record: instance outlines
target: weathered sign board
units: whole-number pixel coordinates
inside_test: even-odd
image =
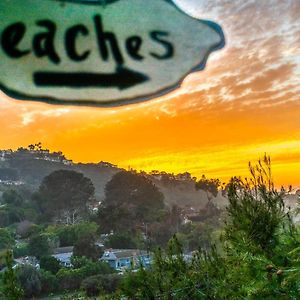
[[[99,0],[59,0],[0,0],[0,89],[13,98],[45,101],[52,103],[97,105],[106,106],[120,105],[145,100],[162,95],[178,87],[186,75],[194,71],[203,69],[210,52],[224,47],[224,36],[220,26],[212,22],[196,19],[184,13],[171,0],[107,0],[105,5],[100,5]]]

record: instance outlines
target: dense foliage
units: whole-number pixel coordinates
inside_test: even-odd
[[[61,268],[60,262],[54,257],[52,256],[42,256],[40,260],[40,268],[53,274],[56,274]]]
[[[96,237],[98,233],[99,229],[98,225],[96,223],[92,222],[79,222],[81,223],[70,225],[61,225],[63,224],[55,225],[50,225],[46,230],[47,234],[56,236],[58,238],[60,247],[72,246],[76,244],[79,239],[87,235],[91,235],[94,237]]]
[[[36,221],[38,214],[37,208],[35,203],[31,199],[31,192],[25,187],[16,187],[15,189],[11,189],[5,188],[3,192],[2,199],[2,205],[0,205],[0,227],[6,227],[18,222],[23,222],[24,220],[28,220],[34,222]]]
[[[82,281],[81,286],[81,288],[85,291],[86,295],[90,297],[97,296],[100,294],[111,294],[117,291],[118,288],[121,280],[121,276],[116,274],[109,274],[107,275],[98,275],[89,277]]]
[[[86,257],[96,261],[101,257],[103,252],[101,248],[96,244],[96,238],[92,233],[88,233],[88,234],[80,236],[80,237],[76,242],[74,246],[73,253],[74,256]]]
[[[213,198],[210,196],[214,196],[216,197],[218,193],[218,188],[220,187],[221,183],[219,179],[209,179],[204,176],[203,174],[200,180],[196,182],[196,189],[200,189],[206,191],[208,194],[208,199],[209,199]]]
[[[46,177],[34,197],[24,188],[6,188],[0,198],[0,269],[0,299],[18,300],[23,298],[46,297],[53,293],[59,294],[61,299],[72,299],[94,297],[101,299],[175,299],[300,299],[300,293],[300,231],[284,201],[285,190],[277,191],[273,185],[270,159],[266,156],[254,166],[250,164],[250,178],[243,180],[235,176],[221,191],[228,197],[228,207],[223,210],[217,201],[221,185],[220,180],[203,177],[199,180],[193,179],[193,188],[206,191],[208,201],[195,211],[188,207],[165,205],[163,195],[147,174],[123,171],[115,174],[106,185],[105,198],[97,210],[93,210],[94,188],[89,179],[77,172],[61,170]],[[149,250],[153,255],[153,262],[150,267],[118,273],[107,264],[99,261],[103,250],[97,246],[103,243],[105,248]],[[71,264],[67,267],[52,256],[58,246],[72,248]],[[13,258],[29,255],[38,257],[40,269],[34,264],[14,265]],[[179,178],[189,178],[188,174],[182,174]],[[154,174],[160,180],[166,177]],[[11,252],[6,249],[13,249],[13,257]]]
[[[13,259],[12,252],[8,251],[7,250],[6,257],[6,269],[3,275],[2,282],[3,282],[2,287],[0,290],[0,295],[1,297],[1,292],[5,297],[5,299],[10,300],[20,300],[22,297],[24,293],[17,278],[16,274],[13,268]]]
[[[283,199],[284,191],[278,192],[273,187],[269,158],[266,157],[255,166],[250,165],[251,179],[244,181],[233,181],[230,185],[228,193],[229,202],[227,220],[225,225],[221,251],[213,247],[208,251],[201,250],[194,252],[192,257],[185,257],[180,244],[175,237],[166,251],[158,251],[155,256],[154,263],[149,270],[141,269],[136,273],[129,273],[123,284],[122,291],[130,299],[286,299],[300,299],[300,283],[299,279],[300,267],[299,255],[300,243],[300,232],[291,219],[289,211],[285,209]]]
[[[59,170],[53,172],[44,178],[40,186],[38,192],[33,196],[45,220],[54,220],[59,223],[68,224],[74,224],[83,219],[83,217],[88,213],[88,205],[91,204],[94,198],[94,194],[95,190],[92,181],[81,173],[75,171],[63,170]]]
[[[132,172],[121,171],[113,176],[113,177],[107,184],[105,188],[105,198],[99,210],[99,217],[100,227],[107,232],[111,230],[124,231],[135,231],[137,226],[140,226],[146,222],[150,222],[156,219],[159,215],[159,211],[164,208],[163,195],[151,181],[143,175]]]
[[[0,228],[0,250],[3,249],[7,249],[11,248],[14,244],[15,243],[13,235],[11,231],[7,228]]]

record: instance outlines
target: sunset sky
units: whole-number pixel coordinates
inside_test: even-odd
[[[216,177],[226,180],[235,175],[247,175],[247,161],[255,161],[266,152],[272,158],[275,183],[300,187],[300,0],[175,0],[177,4],[188,13],[198,18],[213,20],[222,26],[226,36],[226,47],[210,56],[205,70],[189,75],[183,83],[181,88],[163,97],[142,103],[113,108],[62,106],[16,100],[11,99],[0,92],[0,149],[16,148],[41,141],[44,146],[54,151],[61,150],[69,158],[77,162],[91,162],[108,161],[124,168],[130,167],[144,171],[158,170],[178,173],[188,171],[199,178],[203,173],[209,177]]]

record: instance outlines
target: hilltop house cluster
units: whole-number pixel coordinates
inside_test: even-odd
[[[26,148],[21,147],[14,151],[10,149],[6,150],[0,150],[0,184],[11,186],[15,186],[24,184],[18,177],[17,172],[15,169],[7,167],[11,161],[42,160],[57,163],[63,164],[69,166],[73,166],[73,161],[68,159],[64,156],[62,152],[51,152],[47,149],[43,149],[40,143],[34,145],[30,145]]]
[[[72,160],[68,160],[62,153],[63,152],[49,152],[51,151],[47,149],[37,148],[25,148],[21,147],[14,151],[10,149],[8,150],[0,150],[0,161],[8,161],[12,159],[31,159],[44,160],[54,162],[61,163],[65,165],[71,165],[73,164]]]

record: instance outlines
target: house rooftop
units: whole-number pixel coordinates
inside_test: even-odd
[[[133,249],[109,249],[104,252],[106,253],[110,253],[114,254],[117,259],[125,258],[129,258],[138,256],[142,255],[146,255],[148,254],[147,251],[143,250]]]
[[[73,252],[73,248],[75,247],[71,246],[68,246],[70,247],[63,247],[57,248],[53,250],[53,254],[58,254],[69,253]]]

